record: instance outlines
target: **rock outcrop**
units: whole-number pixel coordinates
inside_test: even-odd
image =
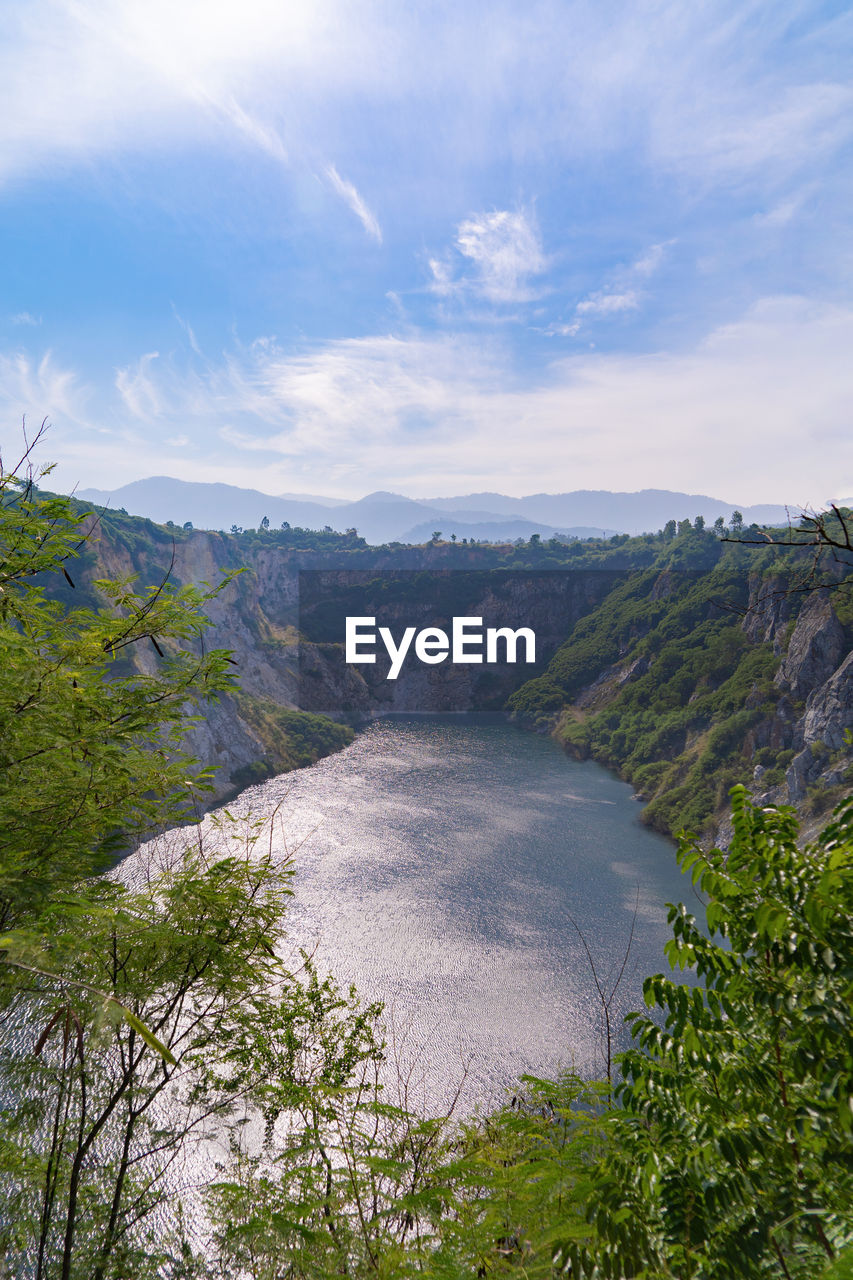
[[[808,595],[803,604],[775,678],[776,684],[787,692],[795,702],[806,699],[831,677],[846,652],[844,631],[832,607],[826,591],[820,590]]]
[[[795,753],[786,770],[784,783],[762,792],[761,785],[765,771],[758,765],[754,778],[759,800],[768,803],[789,803],[802,808],[812,796],[823,791],[829,794],[844,784],[853,762],[853,748],[847,738],[853,729],[853,657],[845,630],[836,614],[829,590],[820,589],[806,595],[783,654],[774,682],[782,694],[770,719],[764,724],[766,744],[778,750],[790,749]],[[756,738],[756,746],[764,745]]]

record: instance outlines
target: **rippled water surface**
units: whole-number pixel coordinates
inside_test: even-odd
[[[243,794],[234,810],[266,814],[281,802],[288,847],[299,845],[290,941],[315,948],[318,963],[368,996],[385,1000],[392,1044],[426,1106],[440,1109],[468,1066],[463,1104],[495,1101],[521,1072],[545,1073],[565,1064],[586,1073],[601,1072],[601,1019],[591,968],[573,921],[582,930],[603,985],[609,991],[620,969],[633,926],[633,945],[611,1013],[624,1048],[623,1013],[642,1006],[642,977],[667,968],[662,949],[668,935],[665,902],[683,900],[700,913],[690,882],[679,873],[670,842],[642,827],[631,788],[595,763],[571,761],[553,742],[492,718],[432,716],[388,719],[371,724],[347,750],[298,773],[280,776]]]

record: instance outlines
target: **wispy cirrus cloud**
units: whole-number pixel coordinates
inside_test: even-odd
[[[485,24],[480,6],[438,1],[426,23],[419,5],[389,7],[374,0],[315,0],[310,4],[282,4],[267,0],[147,0],[32,0],[7,14],[0,60],[0,171],[10,175],[137,149],[217,145],[215,124],[227,119],[234,131],[279,160],[344,154],[367,107],[379,153],[404,117],[412,149],[429,157],[437,126],[454,161],[540,153],[558,160],[631,148],[653,168],[687,175],[699,184],[750,181],[770,187],[838,150],[853,134],[853,93],[849,81],[850,14],[797,0],[729,0],[687,7],[675,0],[642,0],[617,12],[576,0],[543,0],[524,9],[499,3]]]
[[[163,400],[152,372],[153,362],[159,358],[159,352],[153,351],[142,355],[134,365],[118,369],[115,376],[116,388],[126,409],[136,418],[151,420],[160,417],[163,407]]]
[[[808,407],[789,370],[821,383],[817,419],[846,458],[828,388],[842,386],[830,362],[849,363],[849,351],[834,343],[827,302],[850,295],[849,235],[843,216],[853,192],[848,153],[853,121],[849,68],[853,11],[810,0],[726,0],[694,5],[658,0],[603,7],[588,0],[390,5],[383,0],[145,0],[32,0],[9,8],[0,49],[0,181],[6,214],[32,256],[8,312],[30,307],[45,323],[13,334],[62,352],[40,374],[41,356],[9,357],[10,404],[83,422],[92,402],[128,446],[108,455],[111,468],[159,469],[157,450],[166,439],[202,472],[240,467],[247,483],[259,458],[322,489],[327,471],[353,487],[362,464],[381,486],[458,465],[475,483],[505,488],[495,468],[572,466],[594,487],[610,483],[614,452],[631,458],[633,422],[662,472],[689,474],[718,413],[732,447],[751,447],[749,422],[780,416],[790,450],[766,448],[766,464],[795,477],[826,465],[825,449],[801,462],[794,422],[809,423]],[[817,353],[808,324],[748,306],[773,290],[811,298],[827,352]],[[544,372],[539,333],[606,341],[606,357],[582,352]],[[733,326],[755,363],[745,364],[721,329],[698,341],[732,302],[734,281],[742,318]],[[188,352],[175,355],[163,299],[173,299],[187,317]],[[45,220],[32,232],[28,196],[62,212],[62,237]],[[353,254],[341,209],[383,251]],[[242,331],[286,334],[287,339],[242,345],[225,337],[236,323]],[[770,372],[773,350],[790,404],[780,404]],[[660,446],[652,404],[668,406],[679,387],[684,399],[661,415]],[[401,338],[370,337],[384,322],[400,326]],[[220,430],[245,444],[219,456]],[[756,483],[772,474],[751,452]],[[139,201],[159,202],[151,218],[139,217]],[[657,350],[660,333],[685,350]],[[666,425],[680,415],[682,436]]]
[[[341,177],[334,165],[329,165],[326,169],[326,175],[332,187],[360,221],[366,233],[378,243],[382,243],[382,231],[378,221],[353,184]]]
[[[552,324],[545,331],[548,336],[562,336],[575,337],[580,333],[586,320],[598,318],[603,319],[638,311],[645,296],[644,285],[659,269],[664,261],[666,252],[672,241],[652,244],[630,266],[617,269],[612,273],[610,283],[605,288],[595,291],[576,303],[573,317],[570,321]]]
[[[453,253],[431,258],[429,264],[432,276],[429,288],[439,296],[472,295],[494,304],[513,304],[530,301],[539,295],[532,279],[542,275],[548,265],[538,229],[531,213],[523,210],[496,210],[472,215],[458,224]]]
[[[201,93],[199,97],[216,111],[253,145],[283,166],[288,166],[290,161],[289,153],[276,129],[248,111],[230,94],[225,95],[218,99],[206,93]]]
[[[25,351],[0,354],[0,415],[6,423],[20,421],[25,417],[59,418],[71,424],[82,425],[87,424],[87,406],[91,400],[91,390],[80,377],[76,370],[60,365],[49,349],[36,358]]]
[[[328,135],[319,125],[316,97],[334,86],[339,92],[359,76],[366,59],[357,53],[369,38],[339,0],[318,0],[311,5],[279,5],[266,0],[187,1],[177,6],[154,0],[141,7],[132,0],[35,0],[7,22],[0,57],[0,181],[25,177],[60,163],[66,167],[127,154],[166,154],[192,147],[203,153],[225,145],[262,153],[286,172],[313,170],[350,207],[372,237],[382,239],[379,224],[352,182],[321,160]]]

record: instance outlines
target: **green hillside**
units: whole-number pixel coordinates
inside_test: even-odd
[[[570,751],[612,765],[650,801],[643,818],[665,832],[684,826],[699,833],[709,831],[733,783],[751,779],[758,764],[762,791],[781,786],[795,752],[796,726],[806,699],[794,697],[776,677],[796,621],[817,582],[827,582],[825,594],[848,651],[853,647],[853,568],[828,559],[816,579],[805,580],[812,570],[812,551],[740,545],[693,527],[681,527],[672,538],[660,537],[652,565],[627,575],[599,606],[577,624],[542,676],[527,683],[509,698],[510,713],[535,729],[551,731]],[[815,787],[806,808],[826,809],[853,777],[849,767],[837,787]],[[622,554],[648,553],[649,540],[628,540]]]

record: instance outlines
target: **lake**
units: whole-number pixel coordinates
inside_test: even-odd
[[[385,1000],[390,1045],[389,1086],[399,1068],[413,1084],[410,1100],[440,1112],[465,1075],[461,1109],[498,1102],[520,1073],[546,1074],[566,1065],[590,1076],[603,1073],[601,1009],[580,929],[606,993],[616,981],[633,931],[630,953],[611,1011],[619,1048],[627,1045],[622,1016],[641,1006],[643,976],[668,969],[662,947],[669,936],[665,903],[682,900],[703,916],[691,882],[678,871],[672,842],[642,826],[631,787],[597,764],[572,760],[551,739],[526,732],[496,716],[450,715],[393,717],[373,722],[343,752],[244,792],[229,810],[263,816],[280,804],[287,848],[296,851],[295,897],[290,916],[289,945],[312,949],[321,971],[331,970],[343,984],[354,982],[364,997]]]

